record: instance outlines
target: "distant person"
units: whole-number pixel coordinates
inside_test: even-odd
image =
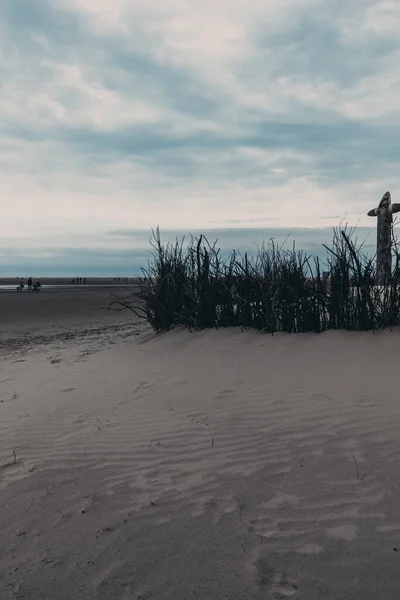
[[[33,278],[29,277],[28,282],[28,291],[32,291],[32,279]]]
[[[39,281],[35,281],[37,282],[33,285],[33,291],[34,291],[38,292],[40,290],[41,286],[40,282]]]

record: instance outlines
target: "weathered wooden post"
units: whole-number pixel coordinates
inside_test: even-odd
[[[379,204],[378,208],[373,209],[368,212],[368,216],[377,217],[377,285],[387,285],[391,277],[392,259],[391,246],[392,242],[391,235],[392,232],[393,214],[400,211],[400,204],[392,204],[389,190],[383,196]]]

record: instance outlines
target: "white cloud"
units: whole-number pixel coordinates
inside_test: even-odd
[[[100,130],[111,130],[125,125],[153,123],[164,121],[168,118],[168,111],[139,99],[134,101],[126,99],[116,92],[105,88],[95,80],[89,81],[82,68],[76,64],[66,64],[47,61],[42,63],[53,72],[53,77],[44,82],[30,74],[3,86],[3,93],[0,97],[0,111],[4,118],[45,126],[64,125],[68,127],[93,126]],[[31,91],[27,98],[27,90]]]
[[[366,30],[379,35],[396,35],[400,33],[400,6],[398,2],[392,0],[390,1],[376,2],[366,10],[365,19],[363,25]]]

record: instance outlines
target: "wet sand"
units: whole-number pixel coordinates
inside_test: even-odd
[[[49,339],[56,339],[60,337],[79,335],[100,329],[104,332],[110,329],[126,329],[138,323],[138,319],[129,311],[118,312],[107,310],[113,298],[113,294],[123,297],[131,293],[136,287],[132,284],[128,286],[101,285],[99,283],[95,286],[85,285],[80,286],[74,285],[58,288],[43,288],[38,292],[29,292],[25,289],[21,293],[14,290],[1,290],[0,295],[0,353],[8,352],[15,348],[30,348]]]

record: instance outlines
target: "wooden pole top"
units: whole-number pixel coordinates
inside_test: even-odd
[[[382,213],[386,211],[390,214],[400,212],[400,203],[391,204],[391,196],[388,190],[383,196],[377,208],[372,209],[368,212],[368,216],[375,217]]]

